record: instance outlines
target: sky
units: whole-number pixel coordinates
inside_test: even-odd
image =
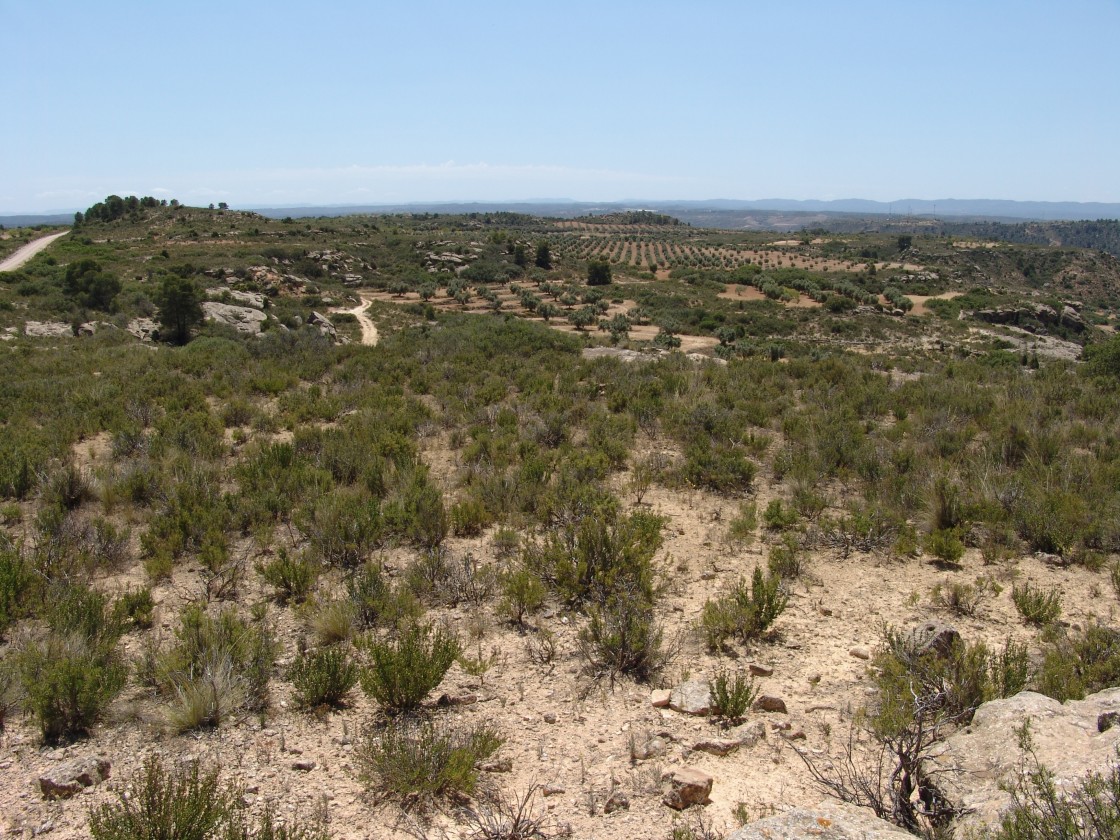
[[[80,210],[112,193],[251,207],[564,198],[585,201],[704,199],[972,198],[1120,202],[1120,0],[847,0],[775,0],[438,2],[197,0],[0,0],[0,214]]]

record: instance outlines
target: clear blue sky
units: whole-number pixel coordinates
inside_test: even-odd
[[[0,0],[0,77],[3,87],[3,129],[0,138],[0,213],[82,208],[112,192],[245,206],[563,197],[583,200],[741,198],[986,198],[1120,202],[1120,0],[818,1],[564,2],[283,2],[179,0]]]

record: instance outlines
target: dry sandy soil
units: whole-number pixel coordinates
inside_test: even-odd
[[[768,536],[760,531],[751,545],[729,541],[728,526],[740,502],[699,491],[681,493],[654,486],[641,503],[666,518],[665,543],[658,557],[668,585],[661,615],[667,638],[680,642],[680,652],[658,685],[711,677],[721,668],[745,671],[751,663],[773,670],[759,681],[763,693],[784,699],[788,714],[751,712],[747,722],[761,721],[767,737],[722,758],[692,749],[699,741],[723,734],[711,721],[651,706],[649,685],[593,679],[583,673],[576,636],[583,619],[552,606],[531,617],[529,630],[520,630],[496,619],[493,605],[440,610],[435,614],[457,630],[471,656],[494,656],[493,666],[481,677],[471,677],[455,664],[430,701],[442,695],[473,700],[438,713],[448,720],[493,724],[507,739],[498,756],[511,762],[508,772],[483,772],[484,787],[520,794],[534,785],[548,786],[549,796],[538,795],[535,806],[581,838],[666,838],[678,814],[661,803],[661,775],[667,769],[686,765],[711,773],[716,783],[704,815],[723,831],[737,827],[736,811],[752,818],[821,799],[793,745],[818,758],[841,753],[857,710],[873,697],[867,662],[849,653],[856,647],[874,650],[886,625],[909,627],[931,617],[953,622],[966,640],[1001,644],[1008,637],[1038,645],[1037,631],[1022,625],[1010,600],[1010,580],[1027,580],[1062,589],[1065,620],[1079,626],[1094,617],[1111,618],[1116,607],[1106,575],[1053,567],[1032,556],[985,567],[975,549],[967,552],[961,570],[947,571],[922,558],[899,560],[879,555],[814,552],[771,639],[720,657],[707,652],[694,628],[703,604],[766,561]],[[60,749],[44,749],[27,720],[14,720],[0,737],[0,837],[26,838],[45,833],[59,840],[84,837],[88,809],[113,798],[114,785],[132,775],[149,752],[216,763],[245,786],[252,810],[274,802],[281,816],[325,808],[336,839],[410,837],[397,807],[373,802],[359,776],[354,746],[377,713],[372,703],[356,689],[349,709],[319,716],[293,710],[288,683],[276,677],[268,715],[218,729],[175,737],[167,731],[165,708],[140,687],[129,687],[91,739]],[[63,759],[104,753],[112,762],[112,779],[67,802],[45,802],[35,779]],[[931,603],[935,584],[971,580],[988,575],[1005,587],[972,618],[953,617]],[[169,639],[179,611],[198,591],[198,568],[189,566],[155,589],[157,629]],[[284,646],[279,671],[296,656],[299,640],[312,634],[292,613],[272,607],[269,612]],[[443,435],[427,438],[425,457],[449,494],[458,464]],[[489,533],[478,538],[449,540],[453,557],[473,556],[481,565],[497,563]],[[527,646],[544,628],[556,633],[557,654],[548,667],[531,661]],[[659,732],[669,747],[665,755],[646,761],[631,760],[631,744]],[[427,836],[463,836],[450,814],[435,812]],[[101,583],[113,592],[144,581],[138,568]],[[95,440],[80,450],[82,461],[96,467],[108,454]],[[630,807],[604,815],[604,802],[616,789],[626,793]],[[782,488],[762,479],[756,500],[760,510]],[[252,572],[241,599],[249,603],[264,596]],[[403,549],[386,554],[388,567],[399,572],[410,556]],[[673,454],[664,440],[645,440],[644,451]],[[622,474],[616,487],[629,506],[637,503]],[[141,653],[137,638],[126,637],[126,651],[133,662]],[[247,542],[239,548],[251,567],[259,555]],[[315,763],[310,771],[293,769],[296,761]],[[832,498],[843,502],[846,488],[836,486]]]

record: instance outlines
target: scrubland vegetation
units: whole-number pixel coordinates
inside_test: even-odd
[[[1113,598],[1120,529],[1120,344],[1090,322],[1111,323],[1113,289],[1079,271],[1088,254],[1053,263],[1046,286],[1036,289],[1015,266],[1046,249],[1007,245],[997,284],[969,272],[965,251],[940,238],[803,237],[790,246],[643,217],[562,224],[513,215],[275,220],[234,212],[140,202],[97,205],[72,232],[20,271],[0,276],[0,400],[0,725],[34,727],[43,745],[67,745],[122,725],[122,706],[141,708],[143,724],[171,739],[294,714],[327,717],[360,703],[367,712],[353,739],[356,772],[376,798],[415,815],[479,794],[480,766],[522,734],[463,719],[435,701],[451,668],[483,685],[512,676],[485,638],[519,639],[529,663],[517,680],[566,680],[586,686],[669,685],[686,648],[728,662],[773,645],[794,590],[831,573],[817,558],[871,557],[899,567],[930,563],[952,576],[929,600],[950,615],[973,618],[995,599],[1009,600],[1031,629],[1030,642],[962,642],[934,658],[884,627],[865,722],[875,742],[903,765],[922,755],[943,728],[967,723],[979,703],[1029,687],[1064,700],[1120,683],[1120,632],[1104,624],[1063,625],[1061,593],[1009,573],[1018,557],[1100,578],[1101,598]],[[276,826],[271,810],[250,820],[235,794],[216,796],[217,771],[194,765],[181,772],[152,758],[129,784],[145,793],[90,813],[93,837],[150,836],[188,815],[202,833],[157,836],[326,837],[322,820]],[[759,562],[709,581],[695,612],[669,624],[666,603],[689,559],[666,551],[667,516],[645,500],[653,489],[729,500],[728,557],[759,551]],[[163,323],[163,342],[140,342],[125,327],[168,306],[173,287],[195,302],[245,292],[265,295],[264,334],[247,336],[217,325]],[[377,347],[337,342],[309,322],[312,312],[344,307],[366,294],[382,334]],[[930,822],[905,797],[922,787],[920,762],[871,795],[881,813],[916,831]],[[745,718],[760,689],[736,669],[713,675],[714,717],[727,726]],[[960,313],[1026,305],[1079,311],[1079,320],[988,325]],[[668,351],[637,362],[581,354],[593,342],[640,350],[671,346],[683,336],[707,339],[708,359]],[[22,334],[27,320],[96,325],[92,335],[37,338]],[[1083,362],[1049,353],[1040,333],[1084,349]],[[959,292],[915,316],[911,297]],[[338,335],[357,339],[353,320],[333,315]]]

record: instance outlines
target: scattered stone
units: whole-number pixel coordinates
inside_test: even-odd
[[[755,710],[774,713],[779,713],[783,714],[787,713],[787,708],[783,699],[768,695],[764,695],[757,698],[753,706]]]
[[[792,728],[792,724],[788,721],[782,721],[771,723],[771,729],[780,733],[789,732]]]
[[[663,756],[667,753],[669,746],[666,740],[656,736],[651,736],[640,741],[635,741],[632,751],[633,758],[637,760],[647,760]]]
[[[849,655],[860,660],[870,660],[871,656],[870,650],[865,646],[857,646],[849,649]]]
[[[694,805],[703,805],[708,803],[714,780],[711,776],[697,769],[688,767],[670,769],[663,776],[663,781],[668,783],[668,789],[663,796],[663,803],[676,810],[683,810]]]
[[[59,765],[39,777],[39,785],[43,796],[48,799],[60,799],[72,797],[83,789],[96,785],[109,777],[111,766],[110,762],[104,755],[73,760]]]
[[[766,728],[763,722],[759,720],[754,720],[743,724],[731,730],[729,734],[737,740],[744,747],[748,748],[765,739],[766,735]]]
[[[804,840],[811,838],[826,840],[912,840],[914,836],[875,816],[869,809],[833,800],[826,800],[811,808],[792,808],[783,813],[752,822],[729,835],[726,840]]]
[[[742,744],[740,740],[734,739],[709,738],[696,742],[692,748],[693,750],[719,756],[725,756],[739,749]]]
[[[512,759],[507,757],[503,757],[485,762],[480,765],[480,769],[485,772],[494,773],[508,773],[512,771],[513,766]]]
[[[309,772],[316,768],[316,762],[311,760],[299,760],[292,762],[291,766],[293,770],[304,772]]]
[[[767,677],[772,676],[773,672],[773,668],[768,666],[757,663],[752,663],[748,666],[750,674],[754,676]]]
[[[441,707],[468,705],[474,704],[478,702],[478,696],[474,693],[469,692],[461,694],[453,695],[445,693],[440,696],[437,701],[437,705]]]
[[[807,677],[807,680],[810,685],[815,686],[819,684],[822,679],[822,675],[818,672],[814,672]]]
[[[557,784],[546,784],[542,786],[541,791],[543,796],[548,797],[565,794],[567,789]]]
[[[667,689],[657,689],[652,691],[650,697],[651,705],[655,708],[663,708],[668,707],[670,703],[671,691]]]
[[[1110,711],[1099,715],[1097,721],[1097,728],[1099,733],[1103,733],[1117,724],[1120,720],[1120,712]]]
[[[706,681],[693,680],[679,684],[673,688],[670,696],[669,707],[673,710],[681,713],[700,716],[709,714],[711,707],[711,697],[709,685]]]
[[[557,714],[550,712],[544,714],[543,718],[546,723],[551,724],[555,724],[557,721]]]
[[[788,741],[806,740],[807,736],[803,729],[798,729],[793,731],[784,731],[780,733],[782,737]]]
[[[604,813],[609,814],[619,810],[628,810],[630,806],[629,800],[626,794],[620,790],[613,792],[604,805]]]

